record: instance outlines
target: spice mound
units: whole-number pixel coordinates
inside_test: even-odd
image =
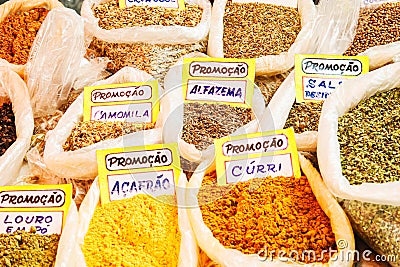
[[[287,77],[289,75],[290,71],[280,74],[279,74],[272,76],[259,76],[255,77],[255,81],[254,82],[260,90],[264,97],[266,105],[268,105],[274,95],[283,82]]]
[[[238,250],[245,254],[257,254],[263,251],[282,251],[288,258],[290,251],[297,251],[299,255],[311,249],[317,257],[300,257],[293,260],[307,263],[320,262],[327,263],[331,255],[323,252],[336,249],[335,237],[329,219],[319,205],[313,193],[306,177],[302,176],[301,178],[285,177],[280,177],[257,179],[237,183],[224,195],[211,203],[201,206],[202,217],[205,223],[219,242],[227,248]],[[208,175],[215,179],[215,172]],[[203,190],[203,185],[199,193]]]
[[[120,28],[139,26],[148,26],[152,25],[169,26],[180,26],[193,27],[200,23],[202,14],[202,9],[197,5],[185,4],[185,9],[181,10],[174,8],[155,7],[143,6],[134,6],[122,9],[118,4],[118,0],[114,0],[112,1],[104,2],[93,8],[94,16],[99,19],[99,27],[108,30]]]
[[[0,234],[0,266],[9,267],[15,266],[22,267],[52,267],[55,262],[60,235],[57,234],[45,235],[36,234],[36,230],[35,227],[31,227],[30,232],[27,232],[19,230],[11,234]]]
[[[203,41],[191,44],[175,44],[177,45],[161,44],[133,43],[109,43],[96,38],[93,39],[89,47],[88,54],[89,57],[107,57],[112,61],[107,65],[107,70],[114,73],[126,66],[131,66],[147,72],[157,79],[162,79],[171,66],[181,57],[192,52],[197,52],[206,53],[206,49],[207,41]]]
[[[392,3],[384,3],[376,8],[365,8],[361,10],[357,28],[356,35],[353,42],[344,55],[354,56],[374,46],[385,45],[394,42],[400,41],[400,2],[394,2]]]
[[[270,4],[254,3],[232,3],[232,1],[228,1],[225,10],[224,19],[224,30],[223,34],[224,52],[225,57],[236,58],[255,58],[267,55],[276,55],[288,51],[290,47],[294,42],[301,29],[301,20],[298,10],[294,8],[274,5]]]
[[[397,255],[396,257],[392,258],[393,266],[400,266],[400,260],[399,254],[400,248],[400,206],[380,205],[369,203],[352,200],[344,200],[341,204],[344,210],[347,214],[351,222],[354,229],[363,240],[367,241],[370,246],[381,255]]]
[[[0,107],[0,141],[1,139],[0,147],[0,156],[2,156],[11,145],[16,141],[17,137],[16,133],[15,118],[12,108],[12,104],[10,103],[3,103]]]
[[[0,23],[0,57],[11,63],[22,65],[27,63],[30,51],[37,33],[49,11],[44,8],[35,8],[28,11],[16,13],[16,14],[6,17],[4,21]]]
[[[105,140],[118,138],[124,135],[139,131],[153,129],[156,124],[150,123],[144,123],[140,124],[127,122],[119,122],[121,121],[113,122],[89,121],[85,121],[83,122],[78,122],[71,132],[70,136],[67,139],[63,147],[64,151],[72,151],[80,149]]]
[[[382,183],[400,181],[400,89],[392,89],[392,90],[375,94],[375,95],[361,102],[338,120],[338,139],[340,146],[341,161],[343,174],[349,181],[353,185],[364,183]]]
[[[178,212],[173,196],[162,196],[155,198],[148,195],[137,195],[132,198],[112,202],[103,206],[98,206],[95,211],[84,241],[83,250],[87,266],[89,267],[98,266],[123,266],[127,267],[146,266],[178,266],[178,261],[181,235],[178,226]]]
[[[303,103],[294,103],[289,113],[289,115],[284,127],[285,128],[293,127],[296,134],[297,133],[302,133],[308,131],[318,131],[319,120],[320,118],[323,102],[305,102]]]
[[[254,116],[250,108],[240,107],[234,107],[223,104],[212,104],[188,103],[184,105],[184,115],[182,135],[181,138],[186,142],[194,145],[197,149],[202,150],[206,149],[209,145],[213,144],[213,140],[219,138],[229,135],[239,128],[251,121]]]

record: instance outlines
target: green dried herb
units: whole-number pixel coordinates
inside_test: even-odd
[[[33,226],[29,232],[21,231],[17,231],[11,234],[0,234],[0,266],[9,267],[13,266],[24,267],[51,267],[55,262],[60,235],[56,234],[46,235],[42,235],[36,234],[36,230]]]
[[[400,248],[400,207],[385,205],[380,205],[350,200],[343,200],[341,204],[348,216],[352,224],[354,230],[358,233],[361,238],[367,242],[369,246],[382,255],[394,255],[398,258],[390,262],[395,266],[400,266],[400,258],[399,254]],[[391,260],[388,256],[387,260]]]
[[[350,184],[373,183],[380,183],[400,181],[400,89],[393,89],[389,91],[379,93],[361,102],[353,109],[340,118],[338,122],[338,139],[340,144],[342,169],[344,176],[349,180]]]

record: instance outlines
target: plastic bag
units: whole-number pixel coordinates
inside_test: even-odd
[[[76,241],[77,232],[79,224],[79,216],[77,208],[74,202],[71,203],[67,216],[65,223],[58,245],[56,260],[54,266],[57,267],[69,267],[72,265],[67,265],[70,259],[74,252]]]
[[[98,26],[98,20],[94,15],[92,9],[101,3],[109,1],[110,0],[87,0],[83,2],[81,12],[82,17],[85,18],[85,30],[87,38],[87,41],[91,41],[92,37],[95,37],[104,41],[112,43],[136,43],[141,42],[155,44],[185,44],[194,43],[206,39],[210,28],[211,8],[211,4],[206,0],[191,0],[185,1],[189,4],[199,5],[203,10],[202,18],[199,24],[195,27],[173,26],[160,26],[156,25],[148,26],[140,26],[106,30]]]
[[[186,197],[186,205],[190,207],[189,214],[189,218],[200,249],[206,253],[209,258],[217,264],[230,267],[239,266],[273,266],[277,267],[288,266],[315,266],[315,264],[310,264],[287,262],[275,260],[261,261],[257,255],[246,255],[239,251],[225,248],[213,235],[211,231],[203,222],[201,210],[200,210],[197,197],[204,175],[209,172],[215,170],[215,163],[210,164],[213,159],[209,158],[200,164],[197,170],[189,182]],[[325,213],[329,217],[338,247],[338,251],[332,256],[330,261],[326,264],[319,263],[318,266],[326,266],[351,267],[353,260],[351,256],[349,261],[346,255],[349,255],[355,248],[354,236],[349,222],[344,212],[324,184],[320,175],[311,164],[309,161],[299,154],[300,163],[302,170],[307,178],[314,194],[318,202]]]
[[[13,111],[14,113],[17,139],[0,158],[0,185],[7,185],[12,184],[13,180],[17,178],[24,159],[25,154],[29,147],[32,135],[34,125],[33,124],[33,118],[31,106],[30,106],[28,90],[24,82],[19,75],[8,68],[2,67],[0,70],[0,95],[4,96],[9,99],[12,104]]]
[[[163,117],[159,116],[157,120],[155,128],[149,130],[137,132],[119,137],[119,138],[102,141],[79,150],[64,152],[63,145],[69,136],[76,123],[83,120],[83,92],[68,109],[57,125],[55,129],[47,133],[46,138],[46,144],[44,152],[44,162],[51,171],[59,177],[75,179],[94,179],[97,174],[97,169],[96,150],[132,146],[137,146],[147,144],[154,144],[161,143],[161,134],[163,122]],[[109,78],[92,84],[95,85],[134,82],[143,82],[148,81],[153,78],[148,74],[142,71],[129,67],[125,67]],[[160,114],[163,114],[162,106],[163,106],[161,99],[161,106]]]
[[[13,1],[8,1],[1,5],[0,6],[0,22],[2,22],[7,16],[12,15],[20,11],[27,11],[36,8],[42,7],[50,10],[54,8],[63,6],[59,1],[55,0],[38,0],[34,1],[30,0],[11,0]],[[22,77],[24,77],[25,65],[19,65],[10,63],[1,58],[0,63],[9,66],[12,70],[16,72]]]
[[[395,42],[384,45],[380,45],[369,48],[363,52],[359,53],[360,56],[368,56],[369,60],[370,70],[376,69],[382,66],[393,62],[393,57],[400,53],[400,41]],[[361,12],[364,8],[369,9],[374,9],[378,8],[381,4],[377,3],[360,9]],[[353,41],[357,31],[357,27],[352,29],[354,30],[349,32],[352,37],[349,41]],[[357,6],[355,7],[360,7],[361,3],[361,0],[354,1],[349,1],[353,4]],[[358,12],[355,19],[357,22],[360,16],[360,12]],[[399,24],[399,21],[395,22],[389,22],[392,24]],[[398,0],[393,2],[399,2]]]
[[[62,7],[51,10],[44,21],[34,41],[28,61],[26,65],[25,76],[32,100],[31,101],[35,117],[52,114],[65,102],[79,73],[81,61],[85,55],[86,49],[84,41],[84,25],[83,20],[75,11]]]
[[[340,155],[340,148],[337,135],[338,125],[338,118],[354,107],[361,101],[377,93],[399,87],[400,83],[399,75],[400,73],[400,63],[394,63],[371,72],[350,80],[345,81],[325,102],[323,106],[319,127],[318,140],[318,158],[322,176],[327,186],[333,194],[340,198],[387,205],[400,205],[399,191],[400,189],[400,182],[394,182],[379,184],[369,183],[365,183],[358,185],[350,185],[349,181],[342,175],[342,169]]]
[[[203,156],[202,155],[207,152],[198,150],[195,146],[184,141],[180,138],[181,130],[183,126],[183,107],[184,105],[182,91],[182,72],[183,60],[181,59],[177,64],[170,69],[165,78],[165,83],[164,83],[166,92],[163,98],[165,104],[165,108],[164,112],[166,125],[164,126],[163,139],[165,143],[171,143],[176,142],[178,143],[181,156],[186,159],[193,162],[199,162]],[[259,129],[258,120],[264,114],[265,104],[264,97],[256,85],[254,88],[254,94],[252,106],[252,110],[255,115],[256,119],[235,131],[233,135],[256,132]],[[183,58],[209,57],[201,53],[192,53],[185,56]]]
[[[256,75],[263,75],[267,74],[269,75],[282,73],[291,69],[294,65],[294,55],[301,53],[310,53],[313,51],[315,44],[311,40],[313,39],[312,30],[315,18],[316,18],[316,9],[312,0],[298,0],[298,8],[301,18],[302,28],[295,41],[287,52],[284,52],[278,55],[269,55],[257,58],[256,61]],[[224,57],[223,46],[223,19],[227,0],[216,0],[213,5],[211,24],[214,26],[210,28],[210,33],[208,47],[208,56],[221,58]]]
[[[195,238],[192,231],[186,209],[184,207],[185,188],[187,183],[185,174],[181,174],[179,178],[176,197],[178,206],[178,219],[179,229],[182,235],[181,239],[179,261],[178,267],[197,267],[198,259],[198,253]],[[98,179],[96,178],[82,204],[79,213],[79,228],[77,233],[77,237],[74,243],[75,245],[74,253],[75,257],[70,257],[69,261],[66,261],[66,266],[75,266],[84,267],[86,266],[83,253],[81,249],[84,243],[84,239],[89,227],[91,219],[100,200],[100,192]]]
[[[360,8],[360,2],[341,0],[336,1],[322,0],[318,6],[318,16],[316,20],[316,26],[313,31],[314,40],[317,45],[314,53],[321,54],[343,54],[349,46],[354,37]],[[265,114],[260,124],[264,132],[265,131],[283,128],[295,100],[295,91],[294,72],[293,70],[278,89],[271,100]],[[395,49],[390,49],[385,52],[378,47],[374,47],[369,50],[362,54],[368,55],[370,62],[370,68],[375,68],[381,65],[373,62],[383,62],[385,64],[393,60],[394,56],[400,53],[400,51]],[[316,145],[318,135],[318,131],[309,131],[300,134],[296,134],[296,139],[310,140]],[[301,147],[302,150],[313,151],[313,148]],[[395,43],[388,45],[395,47]],[[373,53],[367,52],[368,51],[378,51]],[[310,144],[308,142],[303,144]]]

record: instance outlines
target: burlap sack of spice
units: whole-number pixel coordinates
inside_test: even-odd
[[[98,26],[98,19],[94,16],[92,8],[102,3],[110,0],[85,0],[82,5],[81,11],[81,15],[85,20],[85,32],[88,42],[94,37],[110,43],[135,43],[139,42],[155,44],[186,44],[198,42],[207,38],[210,26],[211,10],[211,5],[209,1],[205,0],[189,0],[184,2],[200,6],[203,10],[202,18],[199,24],[195,27],[173,26],[160,26],[156,25],[148,26],[140,26],[106,30]]]
[[[310,53],[313,51],[315,44],[312,40],[313,36],[313,31],[312,31],[317,13],[316,8],[312,0],[298,0],[298,8],[301,18],[301,24],[302,28],[295,41],[287,52],[284,52],[278,55],[268,55],[256,58],[256,75],[271,75],[285,72],[291,69],[294,65],[294,55],[301,53]],[[221,58],[224,57],[223,42],[223,38],[224,26],[223,21],[227,0],[215,0],[213,6],[211,24],[209,39],[207,53],[212,57],[217,57]]]
[[[372,203],[399,206],[400,202],[399,194],[400,190],[400,182],[376,183],[364,183],[357,185],[350,185],[349,181],[343,175],[340,154],[340,148],[337,135],[338,131],[338,118],[342,116],[357,105],[361,101],[370,97],[377,93],[400,87],[400,63],[393,63],[353,79],[345,81],[324,103],[320,120],[317,147],[319,164],[322,176],[327,186],[334,195],[343,199],[357,200]]]
[[[168,72],[165,77],[164,84],[166,93],[163,98],[165,104],[165,108],[164,112],[166,125],[164,126],[163,141],[166,143],[172,143],[176,142],[178,143],[181,156],[186,159],[193,162],[199,162],[206,152],[198,150],[195,146],[184,141],[180,138],[183,125],[183,108],[184,104],[182,92],[182,73],[183,59],[180,59]],[[252,111],[256,118],[244,126],[236,130],[233,135],[256,132],[259,126],[258,121],[264,114],[265,106],[265,101],[259,88],[255,85],[254,90],[254,94],[252,106]],[[208,57],[206,54],[194,52],[183,57],[185,58]]]
[[[12,15],[20,11],[27,11],[36,8],[42,7],[50,10],[57,7],[63,7],[62,3],[56,0],[34,0],[36,1],[28,0],[12,0],[6,2],[0,6],[0,22],[4,20],[7,16]],[[26,65],[20,65],[12,64],[1,58],[0,64],[9,66],[12,70],[16,72],[23,78],[25,70]]]
[[[113,139],[102,141],[78,150],[65,152],[63,146],[70,134],[76,123],[82,121],[83,115],[83,92],[68,109],[60,120],[55,129],[47,133],[46,138],[46,144],[44,152],[44,161],[48,168],[55,174],[60,177],[68,178],[93,179],[97,174],[97,169],[96,150],[105,149],[161,143],[161,134],[164,117],[159,115],[154,129],[132,133]],[[92,85],[96,85],[133,82],[144,82],[153,79],[149,74],[131,67],[125,67],[109,78],[97,82]],[[162,105],[162,99],[160,114],[163,114]],[[160,88],[160,96],[163,89]]]
[[[178,207],[178,221],[181,238],[179,258],[179,267],[198,267],[198,250],[193,232],[188,217],[187,211],[184,207],[185,189],[187,185],[187,180],[183,172],[179,178],[178,185],[176,189],[176,196]],[[89,227],[91,219],[100,200],[100,192],[98,178],[96,178],[82,204],[79,211],[79,225],[76,238],[74,244],[75,244],[73,257],[69,256],[69,260],[66,260],[64,266],[74,266],[85,267],[86,265],[83,253],[81,249],[84,243],[84,239]],[[131,233],[135,235],[139,233]],[[68,259],[67,255],[64,259]]]
[[[14,113],[17,139],[0,158],[0,185],[7,185],[12,184],[19,174],[19,172],[23,162],[25,154],[29,147],[33,131],[34,124],[31,106],[30,106],[28,90],[25,83],[18,74],[5,67],[0,67],[0,88],[1,104],[9,100],[12,104],[12,108]]]
[[[225,248],[213,235],[202,219],[202,214],[198,204],[197,196],[205,174],[215,170],[215,163],[212,158],[208,158],[200,164],[196,171],[193,175],[188,184],[186,196],[186,204],[189,208],[188,211],[189,217],[198,245],[204,254],[200,254],[200,258],[207,260],[207,264],[203,266],[225,266],[229,267],[254,266],[282,267],[283,266],[326,266],[351,267],[353,263],[353,257],[347,257],[355,248],[355,244],[353,232],[349,221],[344,212],[324,184],[320,175],[308,160],[299,154],[300,165],[303,172],[306,177],[317,200],[322,209],[330,220],[332,230],[335,235],[336,242],[343,242],[344,239],[346,245],[344,249],[338,243],[338,249],[336,253],[331,256],[331,260],[326,264],[318,263],[311,264],[299,263],[295,263],[289,260],[285,261],[273,260],[261,261],[257,255],[247,255],[239,251]]]

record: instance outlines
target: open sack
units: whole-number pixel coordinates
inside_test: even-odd
[[[317,7],[318,11],[318,16],[314,30],[314,34],[315,42],[318,44],[314,53],[321,54],[343,54],[350,45],[354,37],[357,26],[357,20],[359,15],[360,5],[360,1],[350,1],[342,0],[336,1],[322,0]],[[288,117],[296,97],[295,84],[295,75],[293,70],[276,92],[270,102],[265,115],[260,123],[264,131],[283,128]],[[386,46],[379,46],[371,48],[361,54],[369,57],[371,70],[377,68],[394,60],[396,55],[400,53],[399,47],[395,42]],[[319,133],[316,131],[306,131],[296,135],[296,140],[301,141],[300,144],[310,144],[310,141],[315,147]],[[304,147],[299,147],[299,149],[306,150],[314,150],[309,146]],[[393,48],[388,50],[388,46]]]
[[[194,26],[190,27],[182,25],[192,25],[186,23],[180,24],[175,22],[170,26],[165,26],[161,25],[162,19],[158,17],[159,12],[153,11],[155,21],[151,23],[151,15],[142,15],[150,25],[146,26],[139,22],[139,26],[123,26],[113,24],[109,27],[101,26],[105,22],[113,19],[107,19],[107,16],[115,16],[122,21],[126,20],[126,16],[139,16],[130,14],[130,10],[144,7],[129,7],[124,15],[115,15],[116,10],[120,10],[117,0],[88,0],[83,2],[81,14],[85,21],[85,31],[86,41],[88,45],[88,55],[92,57],[106,57],[110,60],[107,70],[113,73],[126,66],[131,66],[147,72],[159,80],[161,84],[166,73],[170,67],[182,56],[189,53],[198,51],[205,52],[210,25],[211,11],[211,3],[207,0],[193,0],[185,1],[187,4],[199,6],[199,14],[186,17],[185,20],[192,20],[199,23]],[[100,8],[105,17],[101,19],[101,15],[96,15],[96,8]]]
[[[184,201],[185,188],[187,183],[185,174],[181,174],[179,178],[178,185],[176,192],[176,198],[178,205],[178,222],[181,235],[179,262],[178,266],[183,267],[197,267],[198,259],[198,252],[196,244],[196,241],[191,228],[186,209],[182,208]],[[100,192],[98,180],[96,178],[81,206],[79,213],[79,227],[77,233],[77,238],[74,242],[75,246],[73,251],[74,257],[65,258],[65,266],[74,266],[85,267],[86,265],[83,253],[81,248],[84,243],[84,239],[89,227],[90,222],[97,206],[100,200]]]
[[[0,5],[0,21],[4,21],[7,16],[12,15],[20,11],[27,11],[36,8],[42,7],[50,10],[54,8],[63,6],[60,1],[54,0],[40,0],[36,1],[28,0],[11,0],[13,1],[8,1]],[[9,66],[12,70],[16,72],[22,77],[24,77],[25,65],[19,65],[10,63],[3,59],[0,60],[1,63]]]
[[[199,5],[203,10],[202,18],[199,24],[195,27],[173,26],[160,26],[156,25],[146,26],[139,26],[116,29],[106,30],[98,26],[98,20],[93,13],[92,8],[104,2],[107,2],[111,0],[85,0],[82,5],[81,14],[84,19],[85,17],[85,30],[88,39],[95,37],[107,42],[114,43],[125,43],[140,42],[156,44],[184,44],[197,42],[206,38],[210,27],[211,7],[210,3],[205,0],[190,0],[185,2],[190,4]]]
[[[32,111],[30,104],[28,90],[25,83],[18,74],[3,66],[0,70],[0,90],[1,102],[4,103],[10,101],[15,118],[16,133],[17,139],[0,158],[0,185],[7,185],[12,184],[19,174],[19,172],[23,162],[25,154],[29,147],[32,135],[34,125]]]
[[[316,8],[312,0],[298,0],[298,8],[301,18],[301,25],[302,27],[296,39],[287,52],[283,52],[278,55],[268,55],[260,57],[256,59],[256,75],[263,75],[267,74],[269,75],[286,72],[294,66],[294,55],[300,53],[311,53],[315,45],[312,41],[313,36],[312,31],[316,17]],[[223,39],[224,25],[223,21],[227,0],[215,0],[213,6],[211,25],[214,25],[210,29],[210,33],[208,45],[208,56],[221,58],[224,57],[224,46]]]
[[[345,54],[355,40],[357,32],[360,17],[362,14],[363,10],[374,10],[380,7],[384,3],[375,3],[371,4],[372,1],[355,0],[353,1],[341,0],[337,1],[321,0],[318,6],[318,13],[321,19],[316,25],[319,30],[316,33],[318,37],[318,47],[322,48],[322,52],[325,53],[324,48],[328,48],[328,52],[334,47],[338,46],[341,49],[340,54]],[[400,41],[394,42],[382,45],[377,45],[369,48],[364,51],[356,54],[369,57],[370,71],[389,63],[393,62],[393,57],[400,53]],[[395,27],[395,22],[387,22],[389,27]],[[384,36],[387,32],[382,32],[378,35]],[[370,35],[375,37],[375,33],[371,31]],[[356,42],[363,43],[362,38],[361,38]],[[365,2],[370,3],[365,6],[361,4]],[[400,1],[391,1],[395,3]]]
[[[215,163],[213,163],[211,158],[202,162],[188,184],[186,199],[186,204],[189,208],[189,218],[199,246],[200,248],[207,256],[200,254],[200,258],[204,261],[201,266],[215,266],[215,264],[222,266],[274,266],[278,267],[285,266],[337,266],[339,267],[352,266],[352,256],[349,261],[347,256],[355,247],[353,232],[349,222],[344,212],[324,184],[317,170],[313,167],[309,161],[299,154],[300,163],[302,170],[307,178],[313,193],[322,209],[330,220],[333,232],[335,237],[338,250],[332,256],[329,262],[324,264],[320,263],[309,264],[293,262],[289,259],[284,260],[272,259],[262,260],[262,254],[245,254],[237,250],[225,248],[213,235],[211,231],[203,221],[202,213],[199,207],[199,203],[198,194],[205,174],[215,170]]]
[[[193,162],[199,162],[202,158],[206,150],[200,151],[192,144],[186,142],[181,139],[181,131],[183,127],[184,105],[182,82],[182,71],[183,61],[182,59],[170,69],[165,77],[165,94],[163,98],[165,105],[164,113],[166,118],[165,119],[166,123],[163,130],[163,141],[166,143],[178,143],[181,156],[186,159]],[[236,130],[232,135],[236,135],[255,132],[259,129],[258,121],[264,113],[265,105],[264,97],[257,86],[255,86],[252,107],[252,111],[255,116],[254,120]],[[185,56],[185,58],[208,57],[208,56],[201,53],[192,53]]]
[[[125,135],[115,139],[105,140],[77,150],[65,152],[63,146],[70,134],[76,123],[82,121],[83,117],[83,92],[68,109],[58,123],[55,129],[47,133],[46,138],[46,146],[44,152],[44,162],[51,171],[59,177],[68,178],[93,179],[97,174],[97,167],[96,150],[133,146],[161,143],[161,133],[164,122],[162,102],[160,106],[161,110],[154,129],[140,131]],[[114,75],[107,79],[96,82],[92,85],[97,85],[132,82],[145,82],[153,79],[150,75],[142,71],[129,67],[125,67]],[[160,96],[162,89],[160,89]]]
[[[356,200],[372,203],[398,206],[400,203],[399,193],[400,187],[400,182],[376,183],[364,183],[357,185],[350,185],[349,181],[342,175],[342,166],[340,156],[340,148],[337,135],[338,131],[338,119],[356,106],[359,102],[368,98],[378,93],[400,87],[400,81],[399,77],[400,71],[400,63],[393,63],[361,76],[357,78],[345,81],[328,99],[323,106],[319,127],[318,150],[318,158],[322,176],[325,182],[332,193],[338,197],[345,199]]]

